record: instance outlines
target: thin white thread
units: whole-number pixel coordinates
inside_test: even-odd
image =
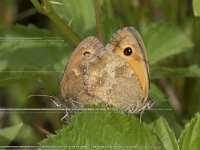
[[[63,42],[65,40],[61,37],[0,37],[0,41],[25,41],[23,40],[30,41],[59,41]]]
[[[10,148],[15,149],[35,149],[33,148],[42,149],[64,149],[68,148],[81,149],[85,148],[86,149],[90,149],[94,148],[99,149],[117,149],[121,148],[136,149],[161,149],[161,147],[159,146],[0,146],[0,149]]]
[[[75,108],[77,109],[69,108],[0,108],[0,111],[67,111],[65,110],[70,111],[84,111],[82,110],[86,111],[101,110],[103,111],[108,110],[116,110],[118,109],[112,108],[107,108],[109,109],[103,108],[81,108],[79,109]]]
[[[166,110],[164,111],[169,110],[171,111],[173,109],[169,108],[153,108],[151,109],[146,109],[146,111],[151,110],[149,111],[154,110],[152,111],[157,110]]]
[[[17,73],[26,73],[37,72],[38,74],[38,72],[42,73],[51,72],[55,72],[59,73],[64,71],[52,71],[54,70],[46,71],[39,71],[41,70],[36,71],[38,70],[34,71],[29,70],[25,71],[21,71],[11,70],[9,71],[0,71],[0,73],[7,73],[12,72],[10,73],[14,72],[13,73],[19,72]]]
[[[50,112],[55,113],[69,111],[96,111],[94,110],[99,111],[119,110],[120,109],[112,108],[81,108],[79,109],[75,108],[77,109],[69,108],[0,108],[0,112],[19,112],[23,113],[28,112],[40,113],[40,112],[42,113],[46,111],[46,112]],[[145,111],[152,111],[150,110],[154,111],[156,110],[163,111],[170,111],[173,109],[169,108],[155,108],[153,109],[148,109]]]

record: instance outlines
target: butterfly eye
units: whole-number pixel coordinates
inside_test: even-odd
[[[130,56],[132,53],[132,48],[128,47],[127,46],[124,50],[124,54],[127,56]]]
[[[83,55],[85,56],[89,56],[91,53],[87,51],[86,52],[85,51]]]

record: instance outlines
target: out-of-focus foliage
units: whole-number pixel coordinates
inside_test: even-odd
[[[187,50],[191,50],[192,44],[192,43],[188,37],[184,34],[184,32],[175,26],[165,23],[161,23],[159,24],[155,24],[149,27],[147,31],[143,34],[144,40],[145,45],[148,53],[149,62],[152,66],[153,65],[164,59],[179,53],[183,52]]]
[[[78,0],[74,0],[69,3],[69,1],[64,1],[63,0],[59,1],[63,5],[54,5],[56,13],[72,28],[74,32],[78,33],[78,36],[82,38],[85,38],[86,35],[90,35],[94,33],[95,29],[95,24],[96,26],[95,19],[95,14],[93,6],[93,2],[90,0],[82,1]],[[80,30],[83,29],[84,27],[84,30]]]
[[[17,135],[22,126],[22,124],[18,124],[20,125],[16,125],[14,126],[1,129],[0,130],[0,140],[1,138],[0,142],[0,146],[6,146],[10,144],[14,139]]]
[[[11,25],[7,26],[0,26],[0,32],[2,39],[0,42],[0,71],[2,71],[0,75],[0,84],[1,86],[9,84],[15,82],[13,81],[18,81],[28,79],[36,78],[42,76],[51,76],[58,77],[63,72],[63,68],[66,62],[66,61],[62,63],[62,60],[66,60],[69,53],[68,47],[64,42],[62,38],[57,37],[52,33],[46,30],[39,29],[34,26],[30,25],[26,27],[25,26],[17,25],[14,26]]]
[[[200,4],[200,1],[198,0],[193,0],[193,4],[194,14],[196,16],[200,16],[200,6],[199,8]]]
[[[81,113],[76,115],[71,118],[72,127],[68,126],[49,138],[42,142],[41,145],[115,145],[125,145],[146,146],[157,145],[165,149],[197,149],[199,136],[197,135],[199,127],[199,116],[198,114],[191,120],[195,113],[200,111],[200,95],[199,91],[200,85],[199,79],[200,75],[200,61],[199,57],[200,41],[200,17],[194,17],[200,15],[200,9],[199,0],[188,1],[168,0],[151,0],[147,1],[133,0],[99,0],[100,15],[102,23],[104,43],[108,43],[113,33],[122,27],[129,26],[135,27],[141,35],[144,41],[147,51],[150,65],[151,75],[151,86],[149,98],[155,101],[155,106],[151,109],[144,112],[142,119],[144,123],[140,124],[137,118],[116,112],[106,114],[96,113]],[[0,108],[18,107],[22,108],[33,107],[53,107],[45,97],[40,98],[36,97],[26,98],[32,94],[57,95],[59,94],[58,88],[59,80],[69,57],[73,49],[69,44],[71,40],[63,41],[68,38],[63,34],[62,29],[54,24],[51,17],[49,21],[47,16],[39,14],[30,1],[24,0],[0,0]],[[19,132],[8,129],[9,140],[0,145],[7,145],[13,140],[10,145],[35,145],[44,139],[49,132],[54,133],[56,129],[61,128],[60,114],[47,112],[31,113],[24,112],[4,113],[0,111],[0,132],[6,127],[23,122],[23,131]],[[92,0],[54,0],[49,4],[54,8],[56,15],[63,19],[64,23],[70,27],[76,35],[81,40],[90,35],[97,36],[97,32],[95,18],[95,12]],[[98,133],[104,133],[101,137]]]

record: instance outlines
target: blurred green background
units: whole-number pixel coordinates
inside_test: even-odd
[[[200,17],[194,15],[193,0],[99,0],[100,16],[102,22],[103,36],[104,43],[108,42],[114,32],[123,27],[132,26],[137,29],[143,38],[149,58],[152,83],[150,97],[157,102],[157,107],[170,108],[175,120],[177,121],[177,125],[171,125],[177,130],[175,134],[179,135],[179,129],[183,128],[185,123],[197,112],[200,110],[200,68],[198,67],[200,63]],[[69,57],[74,48],[74,42],[67,37],[64,32],[55,21],[44,15],[40,14],[30,1],[26,0],[1,0],[0,3],[0,101],[0,108],[49,108],[53,107],[50,101],[45,97],[27,97],[33,94],[39,94],[58,95],[59,80]],[[47,136],[45,134],[52,133],[63,126],[60,120],[63,114],[46,112],[41,113],[8,112],[0,111],[0,128],[5,128],[16,124],[23,123],[23,130],[9,138],[15,138],[10,145],[35,145]],[[73,31],[80,41],[89,35],[98,36],[96,21],[95,16],[95,11],[92,0],[52,0],[50,4],[53,8],[55,12]],[[150,113],[145,116],[146,120],[150,120],[156,118],[155,114]],[[168,111],[156,114],[167,117]],[[16,130],[22,125],[17,125]],[[165,119],[171,120],[171,117]]]

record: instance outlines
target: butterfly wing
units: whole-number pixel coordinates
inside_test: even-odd
[[[131,27],[127,27],[119,30],[113,36],[110,42],[106,47],[106,51],[101,55],[92,63],[90,65],[87,73],[88,77],[88,93],[96,96],[102,99],[106,103],[114,106],[117,108],[125,110],[131,113],[138,113],[145,109],[147,105],[147,101],[149,88],[149,68],[145,49],[144,45],[140,36],[135,29]]]
[[[130,64],[131,64],[132,68],[134,71],[142,87],[144,95],[144,101],[146,101],[148,97],[149,87],[150,86],[149,79],[149,66],[147,57],[146,50],[141,37],[137,31],[132,27],[126,27],[119,30],[115,33],[111,39],[109,44],[105,48],[109,51],[111,51],[117,54],[123,58]]]
[[[128,63],[122,58],[114,53],[110,52],[106,52],[100,56],[92,63],[90,65],[88,69],[88,84],[87,82],[88,89],[88,93],[94,96],[98,97],[107,104],[115,106],[117,108],[133,113],[137,113],[142,106],[139,105],[142,105],[139,100],[143,99],[143,94],[141,85],[138,80],[135,73],[132,68],[130,64]]]
[[[60,81],[60,90],[61,98],[62,96],[65,100],[68,99],[78,103],[85,104],[94,104],[98,103],[98,99],[96,99],[92,97],[87,92],[85,87],[84,78],[84,72],[85,72],[87,68],[87,64],[98,56],[104,49],[103,45],[99,42],[99,40],[93,37],[88,37],[80,43],[74,51],[65,68],[64,73]]]

